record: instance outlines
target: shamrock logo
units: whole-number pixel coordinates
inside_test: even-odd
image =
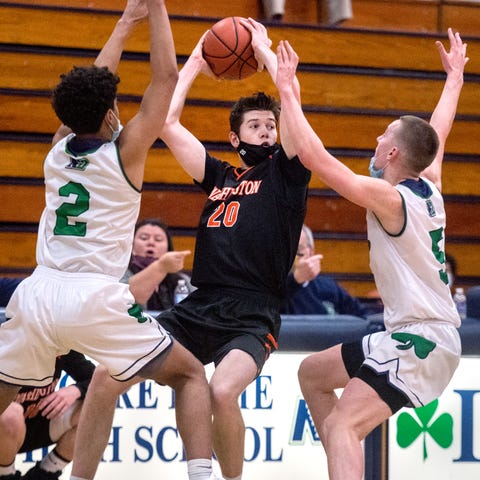
[[[418,335],[407,333],[392,333],[391,338],[403,344],[404,345],[398,345],[396,349],[405,350],[410,348],[414,348],[415,353],[419,359],[424,359],[432,352],[437,345],[433,342]]]
[[[397,419],[397,443],[402,448],[407,448],[423,433],[423,460],[425,461],[428,457],[426,442],[427,433],[440,447],[445,448],[450,447],[453,441],[453,418],[450,414],[444,413],[439,416],[432,422],[431,421],[438,406],[438,399],[422,407],[416,408],[414,411],[418,417],[419,423],[410,413],[402,412]]]

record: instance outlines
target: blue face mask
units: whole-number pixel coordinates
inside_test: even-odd
[[[374,165],[376,161],[376,157],[374,155],[371,159],[369,166],[369,172],[371,177],[376,178],[383,178],[384,172],[384,168],[377,169]]]
[[[121,125],[120,119],[115,116],[118,122],[118,127],[117,129],[113,129],[109,124],[109,126],[112,131],[112,137],[111,141],[114,142],[117,140],[123,128],[122,123]]]

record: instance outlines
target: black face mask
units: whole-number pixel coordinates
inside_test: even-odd
[[[277,144],[274,144],[271,146],[266,147],[261,145],[255,145],[249,144],[241,141],[236,149],[239,154],[246,165],[250,167],[255,166],[266,160],[274,154],[281,147]]]

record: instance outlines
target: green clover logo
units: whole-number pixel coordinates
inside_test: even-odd
[[[438,400],[435,400],[425,406],[413,409],[419,419],[419,423],[410,413],[402,412],[397,419],[397,443],[402,448],[408,448],[423,432],[423,460],[425,461],[428,457],[426,442],[427,432],[431,437],[440,447],[445,448],[450,447],[453,441],[453,418],[450,414],[444,413],[439,416],[432,422],[431,421],[438,406]]]

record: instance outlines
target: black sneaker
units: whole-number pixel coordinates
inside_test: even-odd
[[[26,474],[22,477],[17,477],[19,478],[31,480],[58,480],[63,471],[53,472],[49,472],[40,468],[40,461],[38,461],[35,466],[28,470]]]
[[[14,474],[2,475],[0,475],[0,480],[19,480],[23,477],[21,477],[21,472],[17,470]]]

